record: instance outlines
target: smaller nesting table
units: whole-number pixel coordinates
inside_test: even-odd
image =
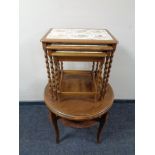
[[[43,47],[45,56],[48,80],[44,95],[45,103],[49,110],[49,117],[53,124],[56,134],[56,142],[59,143],[59,131],[57,122],[58,118],[64,125],[77,128],[86,128],[91,126],[99,122],[99,127],[97,133],[97,142],[100,142],[100,138],[101,132],[106,121],[107,120],[108,112],[113,104],[114,96],[112,88],[108,82],[110,73],[110,70],[115,49],[116,49],[117,41],[109,31],[104,29],[103,30],[87,29],[50,29],[47,33],[41,40]],[[88,70],[65,70],[63,64],[64,61],[88,62],[92,62],[92,67]]]

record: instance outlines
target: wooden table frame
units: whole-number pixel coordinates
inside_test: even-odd
[[[56,142],[59,143],[59,132],[57,122],[59,118],[63,123],[73,127],[86,127],[91,126],[95,122],[99,122],[99,126],[97,134],[97,142],[99,142],[101,132],[104,125],[107,119],[108,111],[112,105],[113,99],[113,94],[112,89],[107,92],[108,84],[113,57],[116,47],[118,42],[110,32],[106,30],[110,36],[111,36],[112,40],[96,40],[64,39],[47,39],[47,35],[53,30],[51,28],[47,33],[41,40],[44,52],[46,63],[47,72],[48,78],[48,85],[45,91],[45,102],[49,110],[49,117],[53,124],[56,134]],[[95,103],[103,103],[107,105],[103,111],[89,117],[88,118],[84,115],[78,115],[74,117],[74,113],[71,115],[66,113],[61,109],[58,110],[55,105],[62,104],[61,98],[62,96],[71,97],[75,96],[80,98],[80,96],[87,96],[85,97],[93,96]],[[64,77],[68,74],[72,75],[77,74],[81,76],[84,75],[90,75],[94,87],[93,91],[63,91],[62,87],[64,87],[63,83]],[[63,63],[65,61],[92,62],[92,69],[88,71],[82,71],[64,70]],[[106,93],[110,93],[111,98],[106,99]],[[54,104],[55,108],[50,107]],[[66,86],[66,90],[70,88]],[[82,85],[83,89],[86,86]],[[65,52],[59,52],[63,50]],[[64,115],[61,114],[64,112]]]
[[[106,123],[108,118],[108,112],[98,118],[94,119],[93,121],[94,121],[93,123],[94,125],[94,122],[98,122],[99,124],[99,126],[97,132],[96,139],[97,143],[100,143],[101,142],[100,138],[101,140],[101,134]],[[57,121],[62,118],[56,115],[52,112],[49,109],[49,119],[53,125],[56,135],[56,143],[58,144],[60,141],[60,135],[58,126]],[[82,125],[78,126],[80,125],[76,123],[74,125],[73,122],[74,121],[70,122],[68,120],[66,124],[66,120],[64,120],[64,124],[67,126],[73,127],[75,128],[86,128],[91,126],[92,124],[85,123],[82,127],[80,126]]]

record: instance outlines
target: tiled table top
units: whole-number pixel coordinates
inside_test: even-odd
[[[71,39],[88,40],[113,40],[113,39],[109,33],[105,30],[98,29],[94,30],[96,29],[52,29],[48,34],[46,37],[46,39]]]

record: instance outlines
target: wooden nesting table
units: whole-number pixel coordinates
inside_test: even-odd
[[[91,29],[50,29],[46,34],[41,40],[43,47],[45,56],[48,79],[48,81],[44,94],[45,103],[49,110],[49,117],[53,124],[56,134],[56,142],[59,143],[59,131],[57,122],[58,118],[64,125],[77,128],[84,128],[89,127],[99,122],[99,127],[97,133],[97,142],[100,142],[100,138],[101,132],[108,116],[108,112],[113,104],[114,96],[112,88],[108,82],[109,78],[113,55],[117,45],[117,41],[109,31],[104,29],[103,30]],[[92,67],[88,70],[65,70],[63,64],[65,61],[88,62],[92,62]]]

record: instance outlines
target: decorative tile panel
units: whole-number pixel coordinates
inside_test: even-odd
[[[102,30],[96,29],[97,30],[92,29],[94,30],[88,29],[52,29],[50,33],[47,35],[46,39],[76,39],[83,40],[81,39],[85,40],[83,39],[92,40],[113,40],[113,39],[110,35],[106,30]]]

